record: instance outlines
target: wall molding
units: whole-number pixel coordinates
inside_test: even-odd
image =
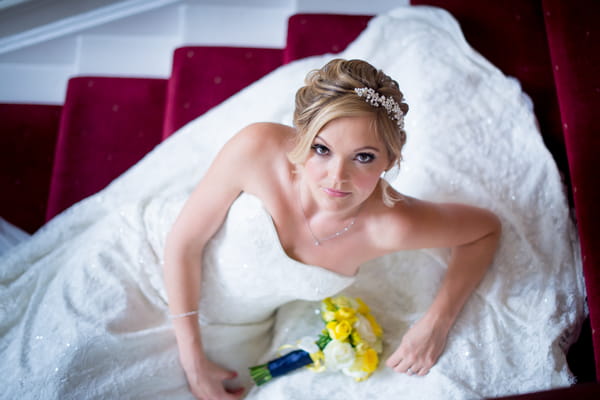
[[[41,26],[11,35],[0,38],[0,54],[5,53],[74,33],[126,17],[131,16],[175,3],[179,3],[183,0],[127,0],[112,4],[58,20]]]

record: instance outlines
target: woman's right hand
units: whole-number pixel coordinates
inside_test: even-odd
[[[238,374],[234,371],[230,371],[214,363],[204,356],[199,357],[194,357],[194,360],[190,359],[183,354],[180,358],[185,372],[189,387],[193,395],[200,400],[233,400],[241,398],[245,388],[239,388],[232,390],[226,388],[223,381],[234,379]]]

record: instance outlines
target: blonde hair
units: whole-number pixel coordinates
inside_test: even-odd
[[[354,92],[356,88],[368,87],[377,91],[380,95],[393,98],[398,104],[405,115],[408,111],[408,105],[403,102],[403,95],[396,81],[367,62],[360,60],[333,59],[321,68],[308,73],[305,80],[305,85],[297,91],[295,100],[294,123],[297,133],[295,146],[288,154],[288,159],[295,164],[301,164],[308,158],[314,139],[325,125],[335,119],[345,117],[368,116],[372,118],[379,139],[384,143],[390,162],[400,166],[401,152],[406,140],[406,132],[398,125],[397,121],[392,120],[384,107],[374,107]],[[390,207],[401,198],[391,192],[388,182],[382,180],[383,202]]]

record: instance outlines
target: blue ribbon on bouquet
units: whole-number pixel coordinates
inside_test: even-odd
[[[257,385],[261,385],[276,377],[286,374],[294,370],[313,363],[314,362],[309,353],[303,350],[295,350],[283,356],[273,360],[265,364],[252,367],[249,368],[251,376]]]

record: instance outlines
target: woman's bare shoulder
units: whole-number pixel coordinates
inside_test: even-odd
[[[379,238],[378,242],[379,248],[392,251],[423,248],[452,247],[473,242],[481,237],[500,230],[501,228],[498,218],[488,210],[470,205],[457,203],[434,202],[405,196],[402,200],[395,203],[393,207],[381,213],[384,217],[379,217],[373,225],[372,234]]]
[[[229,153],[230,166],[234,168],[237,174],[241,174],[243,183],[243,190],[253,192],[260,191],[259,187],[264,187],[266,182],[271,182],[275,179],[281,179],[281,175],[288,176],[287,172],[291,167],[287,157],[292,145],[295,132],[293,128],[285,125],[273,123],[261,123],[252,124],[244,128],[239,132],[227,143],[225,152]]]
[[[264,122],[257,122],[259,123],[254,123],[242,129],[232,140],[239,143],[241,145],[252,148],[270,145],[280,147],[289,142],[294,135],[295,131],[292,127],[285,125],[276,123]]]
[[[409,196],[402,195],[397,193],[397,198],[393,205],[387,205],[381,200],[376,197],[370,210],[370,215],[368,227],[368,234],[374,246],[384,253],[399,250],[403,248],[403,244],[409,236],[413,230],[417,217],[414,213],[415,209],[419,207],[419,201]]]
[[[285,156],[294,133],[293,128],[281,124],[269,123],[254,123],[243,128],[231,138],[227,142],[220,151],[217,159],[221,158],[225,160],[225,165],[235,168],[244,167],[252,167],[244,171],[238,170],[238,173],[249,172],[253,169],[258,168],[262,165],[272,161],[282,155]]]

